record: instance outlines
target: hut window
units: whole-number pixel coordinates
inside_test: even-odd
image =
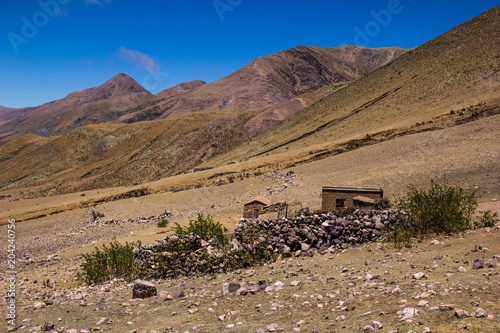
[[[343,208],[345,203],[346,199],[340,198],[342,199],[336,199],[336,208]]]

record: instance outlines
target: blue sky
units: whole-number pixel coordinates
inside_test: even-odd
[[[120,72],[128,74],[147,89],[154,93],[180,83],[197,79],[211,82],[230,74],[258,57],[301,45],[309,46],[334,47],[346,44],[373,47],[398,46],[408,48],[417,46],[498,5],[498,0],[473,0],[469,1],[385,0],[336,1],[314,0],[148,0],[142,1],[120,0],[1,0],[0,5],[0,105],[11,107],[35,106],[64,97],[71,92],[97,86]]]

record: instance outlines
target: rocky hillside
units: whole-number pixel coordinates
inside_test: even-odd
[[[310,146],[362,138],[377,133],[402,127],[420,126],[443,114],[449,114],[477,104],[498,100],[500,96],[500,70],[499,65],[500,41],[500,6],[489,11],[408,52],[387,65],[333,93],[319,102],[301,111],[239,148],[216,160],[212,160],[213,165],[226,163],[231,160],[244,160],[252,157],[297,150]]]
[[[191,92],[173,98],[169,98],[141,111],[141,113],[155,112],[162,114],[160,118],[194,112],[224,109],[251,110],[256,111],[265,109],[288,100],[302,94],[329,84],[355,80],[386,64],[407,51],[400,48],[389,48],[373,49],[351,46],[332,48],[308,47],[300,46],[288,50],[261,57],[239,70],[217,81],[205,85]]]

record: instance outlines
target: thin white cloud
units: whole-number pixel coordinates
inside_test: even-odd
[[[88,4],[101,4],[100,0],[85,0],[85,3]]]
[[[139,64],[147,68],[156,73],[159,71],[159,67],[156,61],[151,57],[139,51],[135,50],[130,50],[122,46],[118,52],[119,56],[128,61]]]

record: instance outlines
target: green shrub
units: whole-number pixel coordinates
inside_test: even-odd
[[[162,219],[157,222],[157,227],[161,228],[165,228],[169,223],[170,222],[166,219]]]
[[[254,225],[249,227],[248,227],[233,236],[241,244],[246,244],[247,248],[240,250],[231,252],[230,255],[233,259],[231,261],[232,269],[245,268],[261,264],[265,262],[270,262],[276,260],[276,254],[268,248],[270,235],[263,231],[260,227]]]
[[[177,223],[173,230],[175,234],[180,235],[187,235],[193,233],[199,236],[202,240],[208,241],[214,237],[216,237],[217,241],[222,245],[228,244],[228,239],[225,234],[228,230],[218,222],[214,222],[212,217],[208,214],[206,218],[202,213],[199,213],[196,220],[190,220],[189,225],[184,228]]]
[[[495,227],[497,223],[496,220],[497,216],[498,216],[497,212],[492,212],[490,209],[489,211],[485,211],[479,212],[483,214],[482,215],[479,220],[474,223],[476,228],[487,227]]]
[[[287,172],[287,175],[293,175],[296,173],[292,170],[291,170]]]
[[[99,218],[106,216],[103,213],[99,212],[94,208],[93,207],[91,214],[92,212],[92,218],[94,222],[97,218]]]
[[[85,261],[81,266],[84,280],[89,284],[96,284],[115,278],[123,278],[128,281],[130,281],[135,277],[134,266],[134,249],[140,245],[140,240],[136,243],[127,243],[124,246],[115,240],[109,244],[109,247],[103,245],[102,250],[96,247],[94,252],[87,254],[83,254]]]
[[[431,186],[428,190],[423,189],[419,190],[415,186],[410,185],[406,196],[400,199],[396,206],[405,213],[399,215],[394,224],[392,238],[396,245],[404,243],[408,246],[412,238],[417,237],[422,237],[430,233],[446,233],[464,230],[470,226],[470,221],[471,217],[478,205],[477,199],[475,197],[475,191],[469,191],[459,187],[452,187],[445,184],[441,185],[431,179]]]

